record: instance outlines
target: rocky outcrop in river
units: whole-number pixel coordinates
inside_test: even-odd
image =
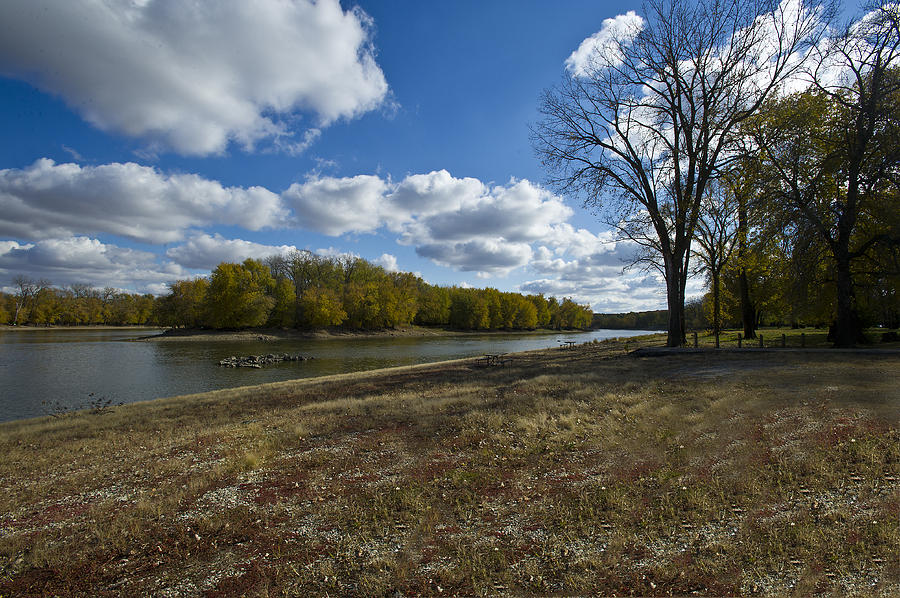
[[[306,361],[314,358],[308,356],[283,354],[281,355],[269,354],[267,355],[233,356],[221,360],[217,365],[225,367],[239,367],[260,368],[266,365],[283,362],[294,361]]]

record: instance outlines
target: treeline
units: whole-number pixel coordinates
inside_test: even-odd
[[[614,314],[594,314],[591,328],[614,329],[653,330],[665,330],[668,322],[668,314],[667,310],[656,310],[652,311],[633,312]]]
[[[166,326],[196,328],[233,328],[271,326],[310,329],[337,326],[352,329],[383,329],[412,324],[449,327],[464,330],[532,329],[539,328],[584,328],[590,325],[592,314],[589,307],[578,305],[571,300],[499,291],[491,288],[481,289],[433,286],[411,273],[388,271],[361,258],[320,256],[307,251],[299,251],[286,256],[273,256],[262,262],[250,259],[241,264],[223,263],[214,270],[209,279],[181,280],[172,284],[170,293],[158,300],[156,312],[157,321]]]
[[[815,304],[791,302],[790,287],[796,280],[784,278],[781,285],[785,292],[773,293],[776,285],[772,284],[766,289],[770,294],[768,301],[760,301],[754,315],[756,327],[805,327],[828,328],[833,321],[828,295],[817,296]],[[595,314],[590,327],[597,329],[665,330],[668,322],[668,310],[655,310],[612,314]],[[868,306],[864,312],[866,326],[879,325],[889,329],[900,328],[900,305],[888,294],[877,293],[872,295],[862,294],[862,304]],[[741,328],[742,318],[738,279],[735,271],[729,269],[721,298],[723,308],[719,320],[721,328]],[[712,291],[700,297],[692,298],[685,303],[685,328],[690,331],[713,329],[714,315]],[[818,309],[809,309],[814,304]]]
[[[717,321],[719,328],[743,328],[747,333],[764,326],[781,326],[830,328],[835,324],[837,284],[828,263],[815,263],[798,254],[781,260],[774,254],[763,254],[766,243],[748,245],[749,251],[743,258],[727,264],[723,271],[718,292],[719,316],[715,316],[716,293],[711,288],[704,296],[685,303],[686,319],[702,323],[698,328],[714,329]],[[900,276],[888,270],[874,272],[854,267],[854,324],[861,330],[868,327],[900,328]]]
[[[782,291],[776,292],[777,286],[772,279],[766,288],[768,300],[758,301],[754,316],[756,327],[805,327],[828,328],[833,321],[828,295],[817,295],[814,303],[796,303],[789,292],[797,279],[784,277],[781,282]],[[612,314],[594,314],[591,327],[597,329],[665,330],[668,322],[668,310],[655,310]],[[888,329],[900,328],[900,305],[893,295],[886,293],[861,293],[861,304],[866,306],[863,312],[866,326],[878,325]],[[736,267],[728,270],[720,298],[722,309],[719,322],[721,328],[740,328],[742,324],[741,302],[739,296],[738,272]],[[712,291],[700,297],[692,298],[685,303],[685,328],[690,331],[713,329],[714,313]]]
[[[74,284],[64,288],[55,288],[46,280],[35,281],[21,275],[13,280],[16,291],[11,294],[0,293],[0,324],[59,325],[144,325],[152,322],[157,300],[153,295],[123,293],[111,288],[97,289],[87,284]]]
[[[698,223],[695,253],[700,272],[705,274],[710,288],[700,307],[711,329],[741,326],[747,338],[753,338],[759,325],[780,325],[832,327],[835,341],[843,346],[865,341],[861,331],[868,326],[898,327],[900,323],[900,91],[900,70],[893,67],[862,76],[841,94],[815,89],[772,100],[742,130],[758,151],[739,159],[713,188]]]
[[[64,289],[52,287],[49,282],[19,277],[14,281],[17,291],[9,295],[0,294],[0,323],[42,325],[155,325],[190,328],[229,329],[268,326],[274,327],[372,329],[392,328],[411,324],[448,327],[463,330],[569,329],[590,327],[592,315],[590,308],[565,299],[498,291],[492,288],[479,289],[433,286],[411,273],[390,272],[361,258],[320,256],[303,250],[286,256],[274,256],[262,261],[249,259],[241,263],[221,263],[205,278],[177,281],[169,285],[169,294],[159,297],[121,293],[112,289],[96,290],[87,285],[73,285]]]
[[[698,225],[697,256],[709,283],[709,293],[703,300],[703,314],[714,330],[726,326],[742,326],[748,339],[755,337],[755,329],[763,324],[832,327],[834,342],[845,347],[865,340],[861,330],[874,324],[892,328],[900,324],[900,98],[900,70],[897,65],[897,27],[900,15],[896,5],[884,5],[874,11],[869,25],[858,23],[859,31],[893,40],[889,48],[852,38],[847,47],[866,47],[850,80],[836,90],[814,85],[810,90],[772,99],[740,129],[754,151],[735,162],[709,197]]]

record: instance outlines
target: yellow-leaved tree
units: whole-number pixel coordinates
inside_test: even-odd
[[[205,308],[205,323],[212,328],[237,328],[261,326],[266,322],[275,302],[270,294],[274,286],[274,281],[267,267],[259,261],[247,258],[242,264],[222,263],[212,273],[204,302]]]

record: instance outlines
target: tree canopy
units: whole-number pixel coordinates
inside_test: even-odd
[[[560,86],[546,92],[540,105],[544,119],[532,130],[535,146],[558,189],[580,195],[586,205],[600,208],[608,223],[639,248],[634,262],[659,271],[667,286],[668,345],[685,342],[685,288],[690,272],[706,274],[709,287],[709,322],[715,332],[737,312],[749,338],[764,314],[793,321],[832,320],[835,344],[846,347],[862,340],[861,329],[868,321],[896,322],[900,167],[900,7],[886,0],[865,6],[865,15],[841,29],[831,26],[832,7],[807,5],[801,0],[774,2],[699,0],[650,0],[645,17],[607,43],[598,45],[590,60],[571,69]]]
[[[569,72],[561,85],[545,93],[540,106],[544,118],[533,132],[534,144],[558,189],[582,194],[586,204],[605,208],[611,224],[645,251],[638,259],[659,270],[666,282],[669,319],[668,344],[674,347],[685,343],[684,304],[692,245],[704,198],[710,186],[736,157],[740,124],[754,114],[785,78],[798,69],[792,55],[814,41],[819,25],[814,13],[798,2],[796,11],[774,2],[747,0],[651,0],[646,4],[647,18],[639,27],[598,48],[587,64]]]

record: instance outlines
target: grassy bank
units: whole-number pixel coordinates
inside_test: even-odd
[[[0,424],[0,513],[0,595],[305,595],[602,594],[893,595],[900,591],[900,391],[897,384],[900,356],[820,352],[689,353],[657,356],[626,353],[656,338],[602,343],[513,355],[505,367],[480,367],[470,360],[267,385],[119,407],[109,412]]]

